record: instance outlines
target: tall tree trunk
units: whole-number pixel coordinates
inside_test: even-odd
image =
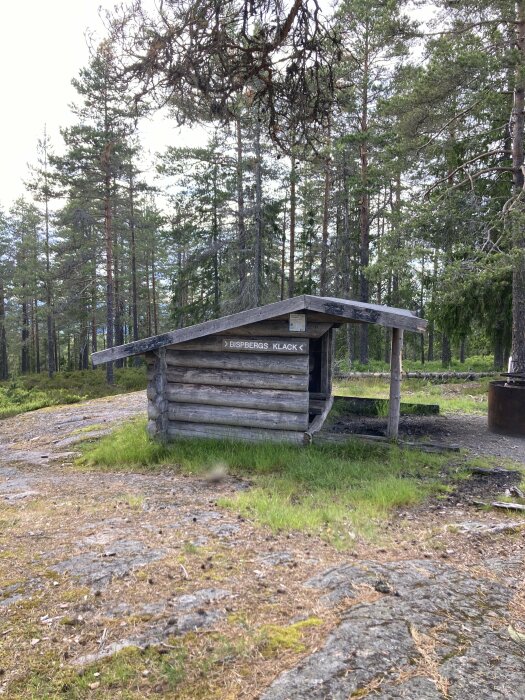
[[[177,314],[177,328],[183,328],[185,324],[185,317],[184,313],[180,313],[181,310],[185,308],[186,304],[184,297],[183,268],[183,254],[181,249],[179,246],[177,254],[177,277],[178,283],[176,288],[177,296],[175,302],[179,311]]]
[[[50,219],[49,210],[49,202],[48,165],[47,142],[47,135],[44,131],[44,201],[45,247],[46,281],[45,279],[46,297],[46,314],[47,336],[47,364],[48,376],[52,378],[56,370],[55,361],[54,338],[53,327],[53,303],[52,286],[50,268],[50,238],[49,223]]]
[[[33,317],[34,335],[35,357],[35,367],[36,373],[40,374],[41,370],[40,357],[40,335],[39,331],[38,310],[37,300],[36,297],[33,301]]]
[[[424,288],[425,266],[425,257],[423,254],[421,262],[421,275],[420,298],[420,305],[419,303],[420,311],[420,317],[425,318],[424,294]],[[424,365],[425,363],[425,335],[421,333],[420,338],[420,356],[421,364]]]
[[[241,309],[246,307],[246,228],[245,217],[244,184],[243,150],[241,118],[238,117],[236,123],[237,150],[236,159],[236,177],[237,199],[237,226],[238,248],[238,269],[240,300]]]
[[[464,364],[465,363],[466,355],[466,340],[463,336],[460,341],[459,356],[460,363]]]
[[[296,192],[297,172],[295,151],[293,145],[295,134],[292,132],[292,147],[291,160],[290,183],[290,215],[289,258],[288,293],[289,297],[293,297],[295,293],[295,244],[296,222]]]
[[[503,327],[501,323],[497,323],[494,332],[494,343],[493,347],[494,359],[494,369],[497,371],[503,371],[504,365],[504,357],[503,334]]]
[[[396,176],[393,201],[391,197],[391,209],[394,221],[394,244],[397,250],[401,249],[400,226],[401,200],[401,175],[399,171]],[[394,307],[399,307],[401,303],[399,291],[399,271],[396,267],[392,272],[392,298],[391,302]]]
[[[109,143],[107,149],[107,160],[105,164],[104,193],[104,226],[106,254],[106,347],[110,348],[114,346],[114,292],[113,267],[113,242],[112,219],[111,192],[111,177],[109,165]],[[106,380],[108,384],[114,384],[114,371],[113,362],[106,363]]]
[[[434,319],[431,319],[429,323],[428,342],[428,347],[427,358],[430,363],[434,360],[434,351],[435,329],[435,324]],[[436,290],[438,269],[438,255],[437,250],[434,250],[433,261],[433,272],[431,289],[432,291],[432,303],[434,300]]]
[[[152,243],[151,254],[151,262],[152,300],[153,322],[153,331],[154,335],[158,335],[158,316],[157,303],[156,280],[155,266],[154,247],[154,243]]]
[[[218,184],[217,180],[218,174],[217,172],[218,168],[216,162],[213,167],[213,182],[212,205],[212,236],[213,258],[213,281],[214,303],[214,312],[215,316],[220,316],[220,289],[219,266],[219,234],[218,211]]]
[[[124,345],[123,312],[123,302],[121,286],[122,280],[122,274],[120,256],[120,243],[118,234],[115,234],[114,241],[114,331],[114,341],[116,346]],[[115,361],[115,368],[122,368],[124,364],[123,358]],[[113,181],[112,186],[114,192],[115,184]]]
[[[383,359],[386,365],[390,365],[391,360],[391,356],[392,332],[390,328],[385,328],[385,342],[384,355]],[[392,289],[393,275],[391,269],[388,274],[387,285],[387,298],[392,306],[393,305],[391,300],[392,298]]]
[[[281,240],[281,272],[280,295],[280,299],[284,300],[285,291],[286,273],[286,230],[287,226],[286,215],[286,201],[285,203],[283,213],[282,233]]]
[[[136,239],[135,204],[134,175],[133,177],[133,164],[130,162],[129,185],[129,223],[131,251],[131,284],[132,288],[131,303],[132,335],[133,341],[137,341],[139,337],[138,312],[138,295],[137,272]],[[133,364],[138,367],[141,363],[141,359],[138,355],[133,358]]]
[[[151,297],[150,283],[149,262],[148,264],[149,257],[149,253],[146,253],[145,260],[145,267],[146,289],[146,320],[147,336],[150,337],[153,335],[152,328],[152,320]]]
[[[368,83],[369,77],[368,34],[365,29],[364,43],[365,41],[363,88],[360,125],[361,141],[359,149],[360,155],[360,179],[361,193],[359,203],[360,249],[360,277],[359,281],[360,301],[369,303],[369,284],[367,276],[367,269],[369,264],[370,228],[370,209],[369,176],[368,172],[369,160],[367,133],[368,129]],[[360,363],[368,365],[368,324],[364,323],[360,325]]]
[[[254,306],[260,306],[262,297],[262,256],[263,230],[264,224],[262,206],[262,165],[261,142],[261,126],[259,113],[257,111],[255,126],[255,170],[254,174],[255,180],[255,246],[254,269]]]
[[[525,210],[522,203],[511,212],[511,217],[513,245],[513,277],[512,290],[513,294],[512,309],[512,362],[511,371],[525,375]],[[525,86],[525,0],[516,0],[516,44],[519,54],[519,58],[517,62],[513,105],[511,118],[512,132],[513,196],[518,197],[522,193],[524,186],[524,178],[523,167],[524,162]]]
[[[427,358],[430,363],[434,360],[434,346],[435,326],[433,318],[429,323],[428,328],[428,345]]]
[[[345,150],[342,176],[343,182],[342,229],[342,286],[343,298],[349,299],[351,294],[351,281],[350,272],[352,249],[351,231],[350,222],[350,212],[348,174],[348,166],[347,153]],[[351,369],[354,360],[354,343],[355,325],[349,322],[346,326],[346,344],[348,364]]]
[[[331,160],[330,156],[331,140],[330,122],[328,126],[327,145],[328,152],[324,162],[324,181],[323,204],[322,237],[320,277],[320,296],[326,296],[328,292],[328,273],[327,269],[328,255],[328,239],[329,217],[330,192],[331,182]]]
[[[29,324],[28,301],[24,296],[21,307],[22,313],[21,346],[21,374],[27,374],[30,370],[30,364],[29,341],[30,337]],[[22,292],[25,296],[25,286],[23,283],[22,288]]]
[[[444,332],[442,335],[442,367],[447,368],[450,366],[452,358],[452,354],[450,340],[448,336]]]
[[[131,271],[132,293],[131,308],[133,335],[133,341],[139,340],[138,315],[138,302],[137,279],[136,243],[135,207],[134,209],[135,200],[133,172],[133,165],[130,163],[129,194],[129,223],[131,242]]]
[[[88,363],[88,324],[86,318],[82,318],[80,324],[79,338],[78,351],[78,369],[81,370],[87,369]]]
[[[59,335],[57,331],[55,320],[53,318],[53,333],[55,353],[55,367],[57,371],[60,371],[60,348]]]
[[[91,288],[91,349],[93,353],[97,352],[98,347],[97,336],[97,320],[96,316],[97,300],[97,294],[96,279],[92,279]]]
[[[0,380],[4,380],[8,379],[9,373],[7,347],[7,342],[5,324],[5,320],[6,316],[5,311],[5,295],[3,279],[0,276]]]

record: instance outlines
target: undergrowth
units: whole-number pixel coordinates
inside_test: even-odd
[[[443,367],[441,360],[428,361],[424,363],[418,360],[413,360],[403,357],[403,370],[408,371],[435,372],[441,373],[446,372],[494,372],[494,360],[492,355],[475,355],[465,359],[465,362],[461,363],[458,359],[452,360],[448,367]],[[340,360],[338,363],[341,371],[385,372],[389,372],[389,364],[380,360],[370,360],[368,364],[364,365],[358,362],[353,362],[351,368],[346,360]]]
[[[332,445],[315,445],[302,449],[290,445],[271,443],[244,443],[221,440],[182,440],[166,445],[151,441],[146,433],[144,420],[135,420],[121,426],[110,435],[84,444],[80,467],[119,470],[150,470],[172,468],[180,472],[203,476],[220,466],[230,474],[250,479],[253,487],[230,497],[220,499],[219,504],[278,531],[298,530],[320,535],[339,548],[347,548],[357,536],[373,537],[394,508],[412,505],[440,490],[438,474],[445,461],[445,456],[402,450],[393,446],[376,446],[354,441]]]
[[[104,369],[63,372],[57,373],[52,379],[44,374],[35,374],[19,376],[12,380],[0,383],[0,419],[38,409],[50,406],[75,403],[84,400],[125,393],[146,388],[146,378],[144,368],[138,368],[115,369],[115,383],[109,386],[106,382]]]

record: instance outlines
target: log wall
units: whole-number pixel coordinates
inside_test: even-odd
[[[316,323],[307,325],[305,332],[295,333],[289,331],[287,321],[253,324],[237,333],[232,331],[166,347],[161,359],[157,351],[148,355],[148,426],[151,435],[168,439],[193,436],[255,440],[270,440],[291,442],[301,444],[308,440],[309,408],[309,338],[329,337],[331,324]],[[162,370],[163,380],[158,375]]]

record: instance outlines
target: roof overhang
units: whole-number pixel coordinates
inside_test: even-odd
[[[331,297],[321,297],[309,295],[302,295],[197,324],[94,353],[91,360],[95,366],[101,364],[152,351],[168,345],[176,344],[219,333],[250,324],[271,319],[291,313],[309,311],[324,315],[329,320],[335,323],[355,322],[373,324],[415,332],[422,333],[426,331],[427,321],[408,310]]]

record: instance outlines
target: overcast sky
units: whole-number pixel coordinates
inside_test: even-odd
[[[59,152],[61,144],[59,128],[69,125],[72,119],[68,105],[75,100],[75,93],[70,81],[89,60],[86,31],[90,31],[100,38],[105,34],[98,8],[110,9],[117,3],[113,0],[0,0],[0,83],[2,90],[2,107],[0,113],[0,207],[8,208],[14,199],[24,193],[23,181],[28,175],[28,163],[35,163],[37,140],[42,137],[45,125],[55,147]],[[182,135],[158,115],[153,121],[142,125],[142,145],[152,153],[162,149],[166,144],[187,145],[202,142],[201,129],[185,130]],[[428,15],[430,9],[424,8],[423,15]]]
[[[72,119],[68,105],[75,100],[75,93],[70,81],[90,59],[85,35],[88,28],[101,38],[103,34],[103,26],[99,16],[99,7],[109,9],[115,5],[114,0],[0,0],[0,82],[2,90],[2,107],[0,113],[0,207],[8,208],[14,199],[24,193],[23,181],[28,175],[27,163],[35,161],[37,140],[42,137],[45,124],[57,151],[60,144],[59,128],[68,125]],[[154,122],[143,126],[145,146],[152,151],[158,150],[167,143],[180,144],[180,136],[171,126],[157,118]]]

